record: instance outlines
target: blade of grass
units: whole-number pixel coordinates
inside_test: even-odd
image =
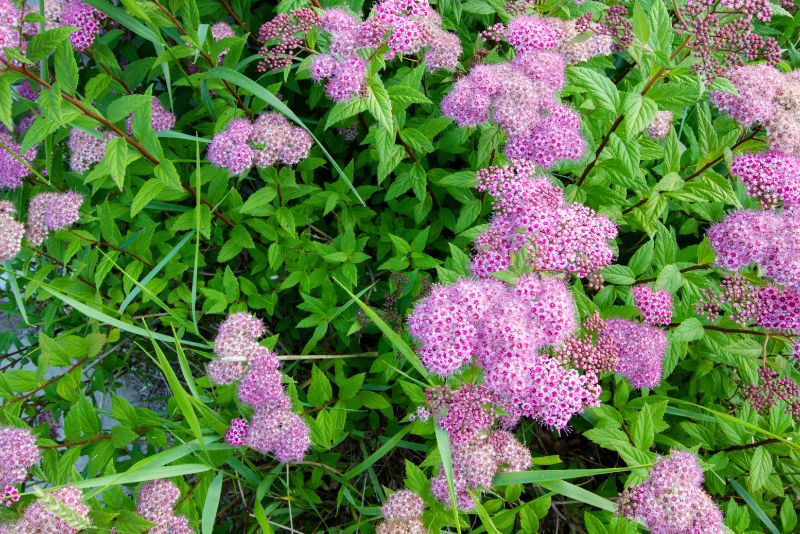
[[[162,466],[147,468],[133,468],[124,473],[115,475],[108,475],[81,481],[74,481],[70,484],[80,489],[101,487],[105,489],[112,486],[142,482],[165,478],[170,478],[200,473],[210,470],[210,466],[203,464],[182,464],[173,466]]]
[[[611,501],[592,492],[563,480],[544,481],[536,484],[543,488],[553,492],[600,509],[612,512],[616,511],[616,505]]]
[[[456,494],[453,479],[451,451],[449,436],[445,430],[441,428],[438,420],[434,421],[435,434],[438,448],[444,469],[451,501],[451,506],[456,528],[459,534],[461,533],[460,522],[456,498]]]
[[[536,484],[543,482],[555,480],[562,480],[587,477],[616,473],[630,472],[635,469],[652,467],[648,465],[631,466],[622,468],[584,469],[562,470],[538,470],[519,472],[506,472],[500,473],[495,477],[494,486],[505,486],[515,484],[527,484],[531,483]]]
[[[202,534],[213,534],[213,530],[220,500],[224,472],[219,472],[212,481],[208,489],[202,512]]]
[[[149,338],[152,338],[169,343],[174,342],[174,338],[155,332],[151,332],[143,328],[135,326],[114,318],[79,301],[60,292],[47,284],[40,282],[40,287],[45,291],[81,313],[87,317],[136,335]],[[180,344],[206,349],[210,349],[210,345],[181,340]]]
[[[207,144],[211,142],[210,139],[194,136],[175,131],[169,130],[163,130],[156,133],[157,137],[162,138],[168,138],[184,140],[189,141],[198,141]]]
[[[402,338],[366,304],[362,301],[335,278],[333,279],[359,306],[369,318],[373,321],[392,344],[396,350],[402,354],[420,374],[431,382],[429,374],[418,357],[414,352]]]
[[[471,492],[470,491],[470,495],[475,505],[476,510],[486,531],[492,534],[500,534],[500,532],[494,524],[491,518],[483,506],[480,500],[480,497]]]
[[[8,277],[8,282],[16,304],[22,318],[26,325],[30,325],[25,306],[17,281],[16,276],[9,262],[4,262],[5,270]]]
[[[199,139],[196,143],[196,160],[195,183],[196,200],[195,215],[195,245],[192,280],[191,295],[191,304],[192,320],[196,330],[198,329],[196,309],[197,295],[198,261],[200,250],[200,241],[201,227],[200,212],[202,193],[201,185],[200,158]]]
[[[740,484],[736,480],[732,479],[729,482],[759,519],[772,534],[780,534],[779,530],[772,522],[761,507],[758,504],[749,492]]]
[[[397,433],[363,461],[351,469],[346,472],[343,476],[344,479],[350,479],[356,476],[366,470],[396,447],[397,443],[411,430],[411,425],[408,425]]]
[[[365,206],[367,206],[349,179],[333,157],[296,114],[279,99],[267,89],[248,77],[232,69],[225,67],[216,67],[206,72],[206,78],[216,78],[225,80],[249,92],[270,105],[306,130],[311,136],[340,176],[353,192],[360,203]]]
[[[171,249],[153,269],[141,280],[141,285],[144,286],[152,280],[169,262],[193,235],[196,230],[192,230],[176,245]],[[123,301],[118,310],[120,314],[124,313],[126,308],[141,291],[140,285],[136,285],[126,297]]]

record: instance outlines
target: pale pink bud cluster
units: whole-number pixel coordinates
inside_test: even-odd
[[[800,98],[800,71],[794,71],[785,74],[768,65],[759,64],[735,68],[726,75],[738,92],[739,96],[719,91],[712,92],[711,100],[718,108],[746,126],[761,124],[767,132],[770,150],[800,157],[800,106],[796,105]]]
[[[770,64],[775,64],[781,61],[781,51],[777,40],[773,37],[765,38],[756,33],[753,23],[754,18],[767,22],[772,16],[772,9],[768,0],[688,0],[678,11],[679,22],[675,25],[675,29],[686,34],[688,48],[696,59],[692,70],[701,73],[709,83],[719,76],[726,76],[726,72],[749,61],[763,59]]]
[[[508,414],[507,424],[512,425],[522,416],[534,418],[546,426],[561,429],[565,427],[572,415],[596,404],[599,393],[596,377],[592,374],[582,375],[544,352],[546,347],[558,344],[567,338],[576,327],[574,304],[564,281],[529,275],[520,279],[515,287],[509,287],[495,279],[477,280],[463,279],[450,286],[436,286],[430,295],[416,306],[409,320],[409,330],[421,343],[420,354],[424,365],[434,374],[449,376],[473,361],[484,371],[484,385]]]
[[[739,210],[730,214],[722,221],[711,227],[707,234],[712,246],[717,254],[715,265],[734,271],[752,265],[757,265],[761,270],[764,277],[786,286],[796,288],[800,288],[800,255],[798,251],[800,228],[800,222],[792,211],[776,212]]]
[[[647,128],[647,134],[656,139],[664,139],[669,135],[673,118],[673,115],[671,111],[658,111],[652,122]]]
[[[255,413],[250,422],[240,419],[234,419],[225,439],[234,446],[246,445],[266,454],[271,453],[282,462],[300,462],[310,446],[309,429],[303,419],[291,411],[292,404],[283,387],[279,361],[274,353],[256,342],[264,333],[263,323],[248,313],[237,313],[230,316],[220,325],[213,352],[219,357],[208,365],[209,377],[216,383],[228,384],[241,379],[238,390],[239,399],[254,408]]]
[[[670,456],[659,460],[651,470],[646,482],[628,487],[619,497],[617,513],[626,518],[644,523],[652,534],[721,534],[726,531],[722,513],[712,499],[703,489],[703,473],[695,455],[689,452],[676,450],[671,452]]]
[[[646,323],[656,325],[669,325],[672,318],[672,308],[673,302],[672,295],[664,290],[655,291],[648,286],[642,285],[634,286],[632,291],[636,305],[639,309],[644,318]]]
[[[89,519],[89,508],[83,501],[83,496],[81,491],[73,486],[65,486],[51,493],[47,493],[44,497],[27,507],[21,519],[14,524],[0,527],[0,532],[12,534],[77,534],[92,525]]]
[[[34,147],[23,153],[21,151],[21,145],[17,143],[14,137],[4,127],[0,126],[0,158],[0,189],[13,189],[21,186],[24,178],[31,174],[30,167],[35,159],[37,154],[37,148]]]
[[[389,496],[381,510],[385,520],[377,525],[375,530],[376,534],[427,534],[428,532],[422,521],[422,516],[424,509],[424,503],[418,495],[409,490],[401,490]]]
[[[79,209],[84,200],[83,196],[75,192],[70,191],[63,193],[40,193],[31,198],[28,209],[25,238],[36,246],[42,244],[50,232],[69,227],[80,219]]]
[[[21,248],[21,243],[25,230],[24,225],[15,219],[16,209],[12,203],[4,200],[0,202],[0,261],[7,261],[13,259],[19,252]]]
[[[544,19],[525,17],[531,21],[517,26],[513,21],[510,27],[518,30],[512,37],[522,49],[512,62],[477,66],[457,82],[443,100],[441,106],[443,114],[453,119],[460,126],[475,126],[492,121],[504,130],[508,137],[505,151],[508,158],[514,160],[529,160],[546,169],[563,159],[578,160],[585,154],[585,143],[581,131],[580,116],[559,102],[557,92],[564,86],[566,61],[563,54],[552,50],[553,40],[562,33]],[[547,33],[526,38],[523,31],[534,26],[552,28]]]
[[[281,13],[271,20],[263,24],[259,30],[259,39],[263,44],[259,52],[263,59],[259,62],[258,67],[259,73],[278,69],[292,65],[296,53],[302,47],[305,34],[317,25],[318,19],[316,12],[309,8],[300,8],[287,13]]]
[[[779,207],[790,208],[800,207],[800,157],[775,151],[771,151],[764,153],[747,153],[736,156],[731,163],[730,168],[732,174],[736,176],[745,184],[748,195],[760,200],[761,206],[765,209],[775,209]]]
[[[176,125],[176,118],[174,114],[165,108],[161,102],[155,97],[153,97],[151,103],[151,127],[156,132],[170,130]],[[126,119],[126,128],[129,134],[133,133],[132,125],[133,121],[133,113]]]
[[[584,321],[583,325],[584,335],[575,336],[566,340],[554,350],[554,356],[565,364],[595,375],[616,369],[619,361],[618,349],[616,343],[607,336],[594,335],[601,332],[605,324],[597,311]]]
[[[760,367],[759,372],[759,382],[755,384],[748,384],[743,387],[743,398],[748,400],[753,408],[763,415],[768,415],[771,408],[778,406],[782,401],[785,405],[785,412],[795,419],[800,418],[800,386],[789,377],[779,377],[777,372],[767,367]]]
[[[0,427],[0,486],[4,487],[21,483],[27,478],[29,468],[38,462],[40,458],[40,452],[35,438],[28,429],[12,427]]]
[[[616,346],[617,360],[615,371],[624,377],[637,389],[654,388],[661,382],[663,373],[663,361],[667,346],[667,338],[663,330],[655,327],[618,318],[614,318],[606,321],[598,340]]]
[[[154,533],[194,534],[194,530],[190,526],[187,518],[176,514],[174,508],[181,495],[179,488],[170,480],[153,480],[142,485],[138,494],[137,513],[155,525],[149,532]]]
[[[260,168],[265,168],[280,163],[287,165],[295,165],[306,158],[313,144],[313,137],[303,128],[292,124],[280,113],[265,113],[258,116],[252,124],[247,119],[233,119],[225,129],[214,136],[208,148],[207,155],[209,161],[216,166],[229,169],[233,174],[240,174],[254,165]]]
[[[72,128],[67,146],[70,150],[70,168],[75,172],[81,174],[87,171],[92,164],[99,162],[103,159],[105,152],[108,140],[114,134],[108,133],[103,137],[98,137],[77,128]]]
[[[61,20],[62,24],[66,26],[77,26],[78,29],[70,35],[70,39],[73,46],[79,52],[83,51],[91,46],[99,33],[101,28],[101,21],[106,18],[106,14],[89,5],[81,0],[71,0],[64,4]]]
[[[509,166],[484,169],[477,172],[478,190],[490,192],[495,199],[493,204],[494,214],[488,230],[476,238],[472,264],[473,275],[484,278],[509,268],[512,254],[524,253],[526,262],[532,269],[571,273],[581,277],[589,277],[592,284],[599,285],[601,281],[599,271],[612,263],[614,252],[609,243],[617,236],[617,226],[607,218],[582,204],[566,202],[560,189],[543,177],[536,176],[534,166],[526,162],[516,162]]]

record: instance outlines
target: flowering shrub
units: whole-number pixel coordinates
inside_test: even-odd
[[[528,0],[351,0],[211,1],[0,0],[0,478],[0,533],[111,533],[354,532],[386,534],[438,532],[552,532],[692,534],[797,532],[800,394],[800,80],[797,49],[800,15],[793,1],[735,0],[532,1]]]

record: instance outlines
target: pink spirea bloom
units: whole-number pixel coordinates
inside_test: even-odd
[[[669,135],[673,118],[673,115],[671,111],[658,111],[655,117],[651,123],[647,128],[647,134],[656,139],[664,139]]]
[[[247,119],[233,119],[225,129],[214,136],[208,148],[207,157],[213,165],[228,169],[234,174],[240,174],[254,165],[260,168],[265,168],[275,164],[295,165],[307,157],[313,143],[311,136],[304,128],[291,124],[283,115],[276,113],[266,113],[258,116],[252,124]]]
[[[486,434],[497,418],[494,409],[496,398],[484,387],[471,384],[465,384],[456,389],[445,387],[434,387],[426,390],[426,401],[430,412],[438,417],[441,428],[447,432],[453,444],[464,444],[475,440],[478,436]]]
[[[265,454],[272,454],[280,461],[285,463],[302,461],[310,445],[309,428],[301,417],[288,410],[280,409],[272,410],[265,409],[256,412],[250,422],[250,428],[247,439],[247,445]]]
[[[12,203],[4,200],[0,202],[0,261],[7,261],[13,259],[19,252],[21,248],[21,243],[25,230],[24,225],[15,219],[16,209]],[[0,486],[2,485],[2,481],[0,481]]]
[[[564,37],[564,33],[563,29],[547,20],[534,16],[523,15],[514,18],[508,25],[505,34],[507,40],[514,48],[517,53],[520,54],[536,50],[547,50],[555,48],[561,41]]]
[[[646,323],[657,325],[669,325],[672,318],[672,306],[673,302],[672,295],[664,290],[655,291],[648,286],[642,285],[633,287],[632,291],[636,305],[644,317]]]
[[[427,0],[381,0],[375,7],[375,18],[390,30],[388,45],[393,53],[412,54],[422,49],[426,43],[425,21],[428,17],[437,17]]]
[[[386,520],[405,520],[416,519],[422,516],[424,509],[424,502],[417,494],[409,490],[401,490],[388,497],[381,510]]]
[[[291,403],[284,391],[281,381],[282,376],[279,370],[279,362],[274,354],[269,351],[263,351],[250,361],[247,372],[239,385],[239,398],[243,403],[251,405],[257,410],[262,409],[291,410]]]
[[[188,519],[175,513],[174,508],[181,495],[179,488],[172,482],[168,480],[156,480],[143,484],[138,494],[137,513],[156,525],[147,532],[151,534],[191,534],[195,532],[189,526]]]
[[[3,504],[7,507],[11,507],[15,503],[19,501],[19,492],[14,486],[8,485],[0,491],[0,504]]]
[[[800,206],[800,157],[775,151],[771,151],[764,153],[746,153],[734,157],[730,165],[731,173],[736,176],[745,184],[748,195],[759,200],[764,209],[774,209],[778,207],[791,208]]]
[[[597,374],[614,370],[617,366],[619,357],[616,345],[607,338],[600,337],[595,344],[588,338],[575,337],[566,340],[555,351],[554,356],[564,363],[586,372]]]
[[[103,159],[110,134],[108,134],[104,137],[98,137],[77,128],[73,128],[70,133],[68,144],[70,151],[70,168],[75,172],[81,174],[87,171],[91,165],[100,161]]]
[[[83,496],[81,491],[73,486],[66,486],[54,492],[46,494],[45,498],[30,505],[24,512],[23,516],[10,531],[18,534],[22,533],[29,534],[77,534],[91,525],[89,518],[89,508],[83,501]]]
[[[242,418],[236,418],[231,421],[230,429],[225,433],[225,441],[234,446],[241,446],[245,444],[249,428],[248,422]]]
[[[214,352],[219,358],[211,361],[208,366],[208,372],[212,382],[219,384],[230,384],[242,378],[246,369],[246,362],[264,351],[270,352],[256,342],[264,334],[264,325],[260,320],[248,313],[239,312],[230,315],[219,327],[214,345]]]
[[[722,513],[702,486],[703,474],[695,455],[685,451],[673,451],[669,457],[661,459],[651,470],[649,477],[645,482],[629,487],[620,495],[618,503],[618,514],[630,519],[643,522],[652,534],[721,534],[725,531]]]
[[[36,157],[37,151],[36,146],[21,154],[21,145],[17,143],[12,135],[0,125],[0,142],[6,148],[0,148],[0,189],[13,189],[21,186],[24,178],[28,176],[31,172],[29,168],[32,164]],[[20,159],[28,164],[23,164]]]
[[[477,171],[478,189],[487,191],[495,197],[493,205],[495,213],[488,230],[476,238],[472,266],[472,273],[479,277],[489,277],[492,273],[508,269],[512,253],[525,252],[528,264],[534,269],[572,273],[582,277],[591,277],[589,282],[595,282],[601,269],[611,264],[615,252],[608,243],[616,237],[618,227],[606,217],[581,204],[565,202],[560,189],[553,185],[545,178],[536,176],[534,167],[528,162],[516,162],[510,166],[489,168]]]
[[[415,519],[386,520],[379,523],[375,526],[375,534],[428,534],[429,532],[422,519],[415,518]]]
[[[22,11],[10,0],[0,0],[0,56],[5,57],[3,50],[7,48],[19,49],[21,44],[20,39],[20,24],[22,23],[23,15]]]
[[[40,458],[40,451],[36,444],[36,439],[28,429],[12,427],[0,427],[0,486],[16,485],[27,479],[28,469],[38,462]]]
[[[760,367],[759,372],[759,383],[744,385],[742,394],[744,399],[748,400],[753,408],[764,416],[769,415],[770,409],[778,405],[782,401],[785,406],[785,412],[795,419],[800,418],[800,386],[789,377],[779,377],[779,373],[767,367]]]
[[[66,26],[77,26],[78,29],[69,36],[74,49],[80,52],[90,47],[96,38],[101,28],[101,21],[106,18],[106,15],[100,11],[80,0],[73,0],[64,3],[61,19],[62,24]]]
[[[215,42],[225,38],[236,37],[235,33],[231,26],[225,22],[217,22],[211,26],[211,34],[212,38]],[[217,60],[218,64],[222,64],[225,56],[230,49],[224,49],[226,50],[219,54]]]
[[[515,436],[509,432],[504,430],[494,430],[488,437],[488,441],[494,450],[495,456],[498,466],[498,472],[515,472],[524,471],[530,468],[532,461],[530,450],[517,440]]]
[[[606,321],[600,336],[617,347],[618,362],[615,371],[627,379],[636,389],[654,388],[661,382],[663,373],[663,361],[667,346],[667,340],[665,332],[652,326],[632,322],[624,319],[615,318]]]
[[[167,130],[171,130],[176,125],[176,118],[174,114],[165,108],[158,98],[153,97],[151,102],[151,127],[156,132]],[[126,119],[126,128],[129,134],[133,134],[133,113]]]
[[[35,245],[40,245],[50,232],[69,227],[80,219],[79,209],[84,200],[83,196],[75,192],[70,191],[63,193],[40,193],[31,198],[29,203],[25,238]]]
[[[764,277],[786,286],[796,288],[800,287],[800,254],[798,254],[798,237],[800,230],[800,223],[794,213],[790,211],[780,212],[739,210],[730,214],[722,221],[711,227],[707,234],[712,246],[717,254],[715,265],[734,271],[750,265],[757,265],[762,271]]]

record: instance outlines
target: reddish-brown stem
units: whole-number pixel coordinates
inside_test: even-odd
[[[126,249],[121,248],[114,244],[102,241],[99,241],[85,237],[70,229],[69,233],[82,240],[90,243],[111,248],[112,249],[117,251],[128,255],[139,261],[149,268],[152,269],[154,265],[152,264],[140,256]]]
[[[711,455],[721,452],[730,452],[750,449],[779,442],[780,440],[773,438],[769,438],[761,441],[740,445],[736,445],[707,452]]]
[[[611,136],[621,124],[624,119],[625,114],[620,114],[612,125],[608,132],[603,137],[594,154],[594,157],[591,162],[587,165],[577,181],[576,184],[580,187],[596,164],[600,155],[609,141]]]
[[[105,65],[98,63],[88,49],[83,51],[83,54],[87,55],[91,59],[108,75],[115,81],[121,85],[127,94],[132,94],[132,90],[130,88],[122,79],[118,77]]]
[[[87,108],[80,100],[68,94],[62,92],[62,98],[77,108],[86,116],[98,122],[111,131],[123,139],[149,161],[155,165],[159,165],[160,161],[141,144],[123,130],[103,117]],[[21,74],[30,80],[45,88],[50,89],[51,85],[24,67],[19,67],[12,64],[4,59],[0,59],[4,66],[10,70]],[[204,199],[200,199],[202,203],[212,209],[214,214],[227,225],[234,228],[235,223],[218,211],[213,209],[213,205]],[[182,187],[194,198],[197,198],[197,193],[191,186],[181,183]]]
[[[84,364],[88,359],[89,355],[87,354],[68,369],[66,372],[54,377],[42,385],[27,393],[21,396],[13,398],[10,402],[24,401],[47,387],[60,380],[80,366]]]
[[[51,445],[40,445],[39,448],[44,449],[51,449],[66,448],[83,445],[97,441],[102,440],[108,439],[112,439],[113,436],[109,434],[100,434],[100,435],[80,441],[64,443],[59,443]],[[139,433],[144,433],[148,429],[140,428],[138,429],[134,429],[134,432]]]

